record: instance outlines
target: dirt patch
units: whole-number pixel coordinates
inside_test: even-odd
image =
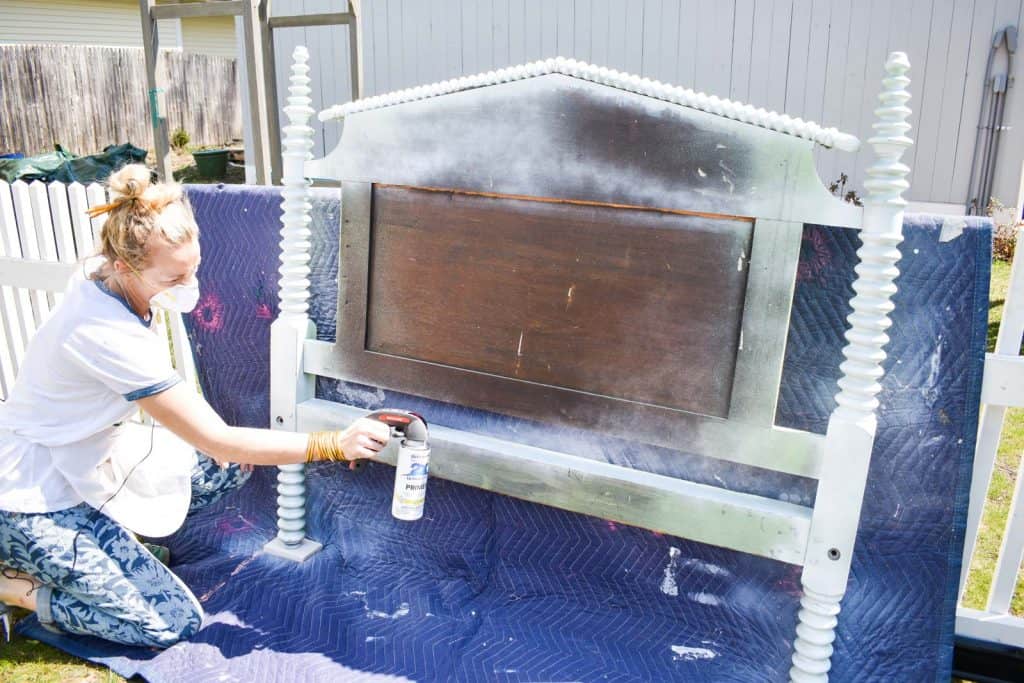
[[[242,164],[229,161],[226,173],[223,178],[207,178],[200,174],[190,151],[183,151],[171,150],[171,165],[174,178],[177,182],[195,184],[213,184],[217,183],[232,184],[245,184],[245,172]],[[156,164],[155,154],[151,149],[145,161],[151,168],[155,168]]]

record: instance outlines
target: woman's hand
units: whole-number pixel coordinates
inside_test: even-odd
[[[361,417],[346,429],[338,432],[337,442],[347,460],[352,461],[375,457],[387,444],[390,438],[390,428],[382,422]],[[350,469],[354,469],[356,465],[355,461],[349,463]]]

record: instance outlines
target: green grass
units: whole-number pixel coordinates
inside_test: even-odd
[[[7,683],[107,683],[126,680],[104,667],[88,663],[34,640],[12,633],[12,642],[0,644],[0,681]]]
[[[1024,409],[1012,408],[1007,410],[999,450],[987,497],[981,525],[962,604],[966,607],[977,609],[985,608],[1005,528],[1016,480],[1019,475],[1024,451]],[[988,338],[988,351],[993,350],[1003,311],[1010,272],[1010,263],[995,261],[993,267],[990,300]],[[1019,578],[1010,607],[1011,614],[1024,617],[1024,578]]]

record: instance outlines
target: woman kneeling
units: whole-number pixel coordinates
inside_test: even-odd
[[[165,647],[194,634],[202,622],[203,610],[192,592],[133,535],[166,536],[179,527],[188,513],[215,501],[247,480],[252,466],[309,462],[313,457],[346,462],[375,455],[390,438],[386,425],[362,418],[344,431],[307,434],[228,426],[193,387],[181,382],[171,365],[166,343],[153,324],[154,307],[187,313],[198,302],[200,253],[197,225],[179,185],[151,184],[148,168],[130,165],[110,177],[111,202],[93,211],[107,214],[98,255],[85,261],[56,309],[31,340],[8,400],[0,408],[0,610],[11,604],[35,611],[43,627],[62,632],[91,635],[126,644]],[[132,422],[140,408],[174,434],[155,435],[155,427]]]

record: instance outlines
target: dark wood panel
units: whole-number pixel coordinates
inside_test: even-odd
[[[752,227],[748,220],[579,203],[551,202],[379,186],[373,192],[365,346],[369,351],[457,367],[509,378],[721,417],[727,416],[742,314]],[[342,272],[352,273],[359,265],[342,263]],[[514,393],[518,381],[505,385]]]

